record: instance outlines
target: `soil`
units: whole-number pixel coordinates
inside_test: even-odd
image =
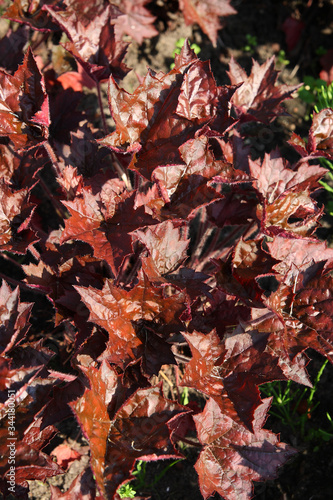
[[[220,31],[217,47],[213,47],[206,35],[196,26],[186,26],[183,18],[177,9],[177,2],[158,0],[150,4],[150,8],[157,17],[156,26],[160,34],[152,39],[144,41],[141,47],[133,41],[126,57],[126,64],[135,69],[122,81],[122,86],[132,93],[149,67],[156,71],[169,72],[177,40],[186,37],[201,48],[199,58],[210,61],[218,85],[229,84],[227,72],[229,59],[233,56],[249,73],[253,58],[261,62],[285,49],[289,63],[278,62],[280,81],[289,85],[299,84],[305,76],[310,75],[317,78],[321,69],[317,50],[319,46],[329,50],[332,45],[333,17],[333,1],[313,0],[272,1],[268,0],[236,0],[231,3],[239,13],[225,20],[225,27]],[[282,469],[277,480],[255,485],[254,496],[255,500],[327,500],[333,497],[333,440],[326,441],[318,438],[308,441],[298,432],[294,432],[277,418],[270,416],[265,427],[281,433],[281,439],[299,449],[299,454]],[[193,466],[198,454],[196,447],[185,446],[184,453],[188,460],[177,463],[164,474],[160,481],[152,486],[155,477],[164,470],[168,462],[155,462],[147,465],[146,487],[137,493],[155,500],[202,500]],[[263,144],[260,126],[252,130],[250,139],[254,158],[275,146],[283,147],[286,157],[293,159],[292,149],[285,146],[284,142],[293,131],[305,137],[310,124],[303,118],[309,111],[307,104],[297,98],[285,103],[289,115],[278,119],[270,139]],[[320,403],[307,421],[305,437],[309,436],[312,429],[322,429],[333,434],[333,427],[328,420],[326,413],[333,415],[333,401],[331,395],[333,380],[333,366],[327,366],[321,379],[315,397],[315,403]],[[65,492],[74,478],[87,466],[88,458],[83,456],[80,460],[76,460],[65,474],[48,480],[45,484],[38,481],[30,481],[30,498],[36,500],[48,500],[51,496],[49,483],[57,486]],[[288,53],[282,28],[283,21],[291,14],[304,20],[305,28],[297,46]],[[61,423],[57,439],[61,442],[65,440],[75,449],[84,454],[87,444],[80,434],[74,418]],[[326,216],[318,236],[329,241],[333,237],[332,218]],[[308,367],[313,381],[323,361],[318,354],[311,352],[310,356],[313,360]],[[257,43],[249,52],[244,49],[247,44],[246,34],[255,36]],[[319,202],[325,203],[327,194],[322,191],[318,197]],[[166,395],[171,397],[169,385],[165,382]],[[107,87],[103,86],[105,104],[107,99]],[[108,116],[108,124],[112,127],[112,119]],[[173,373],[166,373],[172,382]],[[92,96],[92,108],[97,100]],[[45,310],[45,304],[41,304],[41,311]],[[58,443],[51,442],[52,448]]]

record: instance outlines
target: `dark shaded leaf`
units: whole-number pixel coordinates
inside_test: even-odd
[[[53,0],[14,0],[12,4],[3,15],[3,17],[21,23],[28,24],[31,28],[42,32],[55,31],[59,29],[57,25],[53,21],[51,17],[43,8],[44,5],[48,5],[57,3]]]
[[[63,202],[71,214],[71,218],[65,221],[65,229],[61,238],[61,242],[72,240],[80,240],[90,244],[94,250],[94,257],[104,259],[110,266],[115,276],[117,275],[117,269],[125,257],[132,252],[131,237],[129,233],[143,226],[158,223],[150,215],[146,214],[143,207],[134,210],[134,203],[135,193],[127,193],[124,182],[113,179],[104,184],[99,194],[93,195],[90,189],[84,188],[82,192],[82,197],[76,197],[73,201]]]
[[[214,400],[210,398],[202,414],[193,416],[196,425],[199,439],[205,446],[195,466],[199,479],[200,488],[205,500],[217,491],[227,500],[250,500],[252,492],[252,481],[260,481],[276,477],[278,468],[296,452],[291,447],[278,441],[278,437],[271,432],[261,428],[265,420],[267,411],[271,400],[265,399],[255,413],[253,421],[253,434],[231,417],[227,416]]]
[[[9,29],[4,37],[0,41],[0,66],[4,69],[9,72],[13,72],[17,70],[19,64],[22,63],[23,55],[23,49],[26,44],[28,40],[29,34],[29,30],[27,26],[20,26],[15,30]]]
[[[74,498],[77,500],[94,500],[96,494],[95,489],[95,485],[91,468],[88,468],[83,471],[75,478],[66,492],[62,492],[59,488],[51,484],[50,483],[51,495],[51,500],[71,500]]]
[[[178,292],[168,297],[164,287],[150,284],[145,275],[132,290],[127,291],[114,285],[111,280],[106,280],[103,290],[90,288],[76,287],[90,312],[89,320],[104,328],[109,333],[109,339],[106,350],[101,358],[125,367],[129,362],[142,355],[143,344],[136,332],[134,324],[142,320],[152,321],[170,326],[175,323],[179,323],[179,317],[185,308],[184,300],[185,296],[182,292]]]
[[[118,411],[111,423],[107,442],[105,480],[108,497],[112,497],[121,483],[128,477],[128,473],[133,467],[136,459],[148,461],[171,458],[181,458],[180,454],[175,450],[170,438],[169,426],[181,415],[188,411],[187,408],[164,398],[160,386],[146,389],[140,389],[134,393]]]
[[[0,250],[3,251],[7,250],[15,253],[24,254],[26,251],[37,239],[34,233],[28,228],[34,208],[32,204],[27,201],[28,195],[28,189],[22,189],[19,191],[13,191],[9,186],[2,182],[0,185]]]

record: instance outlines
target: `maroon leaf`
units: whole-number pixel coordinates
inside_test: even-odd
[[[230,4],[230,0],[180,0],[180,8],[183,12],[184,17],[186,24],[192,24],[197,23],[203,31],[210,39],[214,46],[216,46],[218,35],[218,30],[222,27],[219,21],[220,16],[224,17],[230,15],[237,14],[237,12]]]
[[[22,266],[26,275],[26,281],[33,286],[46,291],[51,299],[57,307],[56,316],[56,323],[58,323],[67,317],[71,318],[72,314],[79,310],[80,297],[73,285],[102,287],[103,281],[101,275],[103,266],[101,261],[86,255],[82,256],[78,256],[69,255],[67,260],[64,251],[59,245],[58,252],[54,252],[52,265],[47,265],[41,260],[38,265],[32,264]],[[78,247],[73,245],[72,254],[79,253]],[[51,261],[50,256],[45,255],[44,258],[48,257]]]
[[[302,163],[297,170],[290,169],[287,163],[281,156],[277,149],[269,154],[265,154],[264,161],[260,164],[259,162],[249,161],[250,171],[253,178],[256,179],[255,184],[256,189],[271,203],[286,191],[293,190],[301,191],[310,188],[313,190],[319,187],[318,180],[325,175],[326,169],[322,168],[318,165],[310,165],[306,163]]]
[[[14,75],[10,75],[0,70],[0,102],[1,106],[0,115],[0,136],[8,137],[13,143],[16,148],[28,148],[44,142],[48,137],[48,128],[50,123],[48,99],[45,89],[44,83],[30,48],[29,48],[24,58],[23,64],[19,66]]]
[[[187,365],[181,385],[192,387],[219,401],[228,394],[232,405],[232,412],[236,411],[242,422],[251,430],[254,412],[261,403],[260,395],[255,383],[259,381],[256,364],[260,364],[261,383],[265,378],[265,359],[262,355],[265,345],[265,339],[262,335],[261,338],[242,333],[228,336],[223,342],[214,330],[207,334],[196,332],[189,334],[183,334],[190,346],[193,357]]]
[[[162,394],[160,386],[137,390],[118,411],[111,423],[107,442],[105,480],[108,497],[112,497],[121,483],[128,477],[128,472],[133,468],[136,458],[147,461],[171,458],[181,458],[181,456],[174,448],[170,438],[170,431],[168,427],[177,419],[177,415],[181,415],[189,410],[175,402],[165,399]]]
[[[175,222],[167,221],[150,228],[150,227],[145,231],[141,230],[137,230],[132,233],[134,235],[146,246],[158,271],[162,275],[171,272],[187,257],[187,251],[190,241],[187,237],[187,227],[179,225]]]
[[[292,16],[288,16],[290,17],[286,18],[282,25],[282,30],[284,31],[286,38],[286,42],[288,51],[292,51],[296,47],[305,27],[304,21],[299,20]]]
[[[185,308],[184,300],[185,296],[181,291],[168,297],[162,286],[152,286],[145,275],[132,290],[126,291],[112,284],[112,280],[106,280],[103,290],[99,290],[91,288],[76,287],[90,312],[89,320],[104,328],[109,334],[109,340],[106,350],[101,357],[120,366],[125,366],[134,359],[142,356],[142,342],[137,335],[134,323],[142,320],[151,321],[168,325],[179,322],[179,317]]]
[[[0,290],[0,347],[1,355],[9,351],[24,338],[28,331],[30,326],[28,321],[33,304],[20,302],[19,297],[19,293],[18,286],[13,292],[4,280],[3,281]]]
[[[96,81],[106,80],[111,74],[116,78],[123,78],[129,70],[122,61],[126,53],[128,45],[115,35],[114,21],[121,15],[121,11],[114,5],[110,4],[106,4],[102,1],[92,4],[87,8],[87,6],[73,0],[68,0],[65,4],[67,10],[59,10],[54,7],[46,6],[47,11],[66,33],[71,41],[66,43],[65,48],[70,51],[91,77]]]
[[[313,121],[309,133],[308,141],[307,143],[301,138],[297,134],[293,133],[292,137],[288,142],[292,145],[301,156],[306,158],[308,157],[312,158],[323,157],[333,158],[333,110],[330,108],[326,108],[317,113],[313,113]]]
[[[141,44],[144,38],[151,38],[159,34],[153,24],[156,18],[144,7],[150,0],[123,0],[120,2],[112,2],[117,5],[123,14],[116,18],[115,23],[115,31],[120,39],[125,34],[130,36],[140,44]]]
[[[29,30],[27,26],[20,26],[14,31],[11,29],[9,29],[4,37],[0,41],[0,67],[11,73],[17,70],[18,66],[22,61],[23,57],[23,49],[27,42],[29,37]]]
[[[257,215],[261,222],[262,231],[271,236],[280,235],[287,237],[305,237],[310,236],[314,232],[318,225],[318,221],[322,212],[312,200],[309,195],[309,189],[302,192],[286,192],[272,203],[265,203],[263,208],[258,206]]]
[[[307,327],[314,331],[316,335],[309,335],[311,341],[308,345],[317,350],[327,357],[333,362],[333,352],[332,347],[333,337],[332,333],[333,311],[332,289],[333,279],[329,276],[325,277],[315,277],[304,283],[300,291],[296,294],[293,305],[293,315]]]
[[[51,500],[71,500],[74,498],[77,500],[94,500],[96,492],[95,491],[95,486],[91,469],[87,468],[78,475],[73,481],[69,488],[66,492],[61,492],[61,490],[54,485],[50,484],[51,494]]]
[[[110,425],[111,421],[108,412],[108,406],[114,397],[117,397],[117,392],[119,381],[116,372],[105,361],[99,369],[91,367],[87,370],[82,368],[89,380],[90,385],[90,389],[86,389],[82,397],[70,404],[86,437],[89,441],[91,452],[91,465],[99,489],[104,496],[106,491],[104,483],[105,467],[105,456]]]
[[[243,83],[236,91],[232,97],[231,101],[236,111],[238,117],[245,121],[250,120],[260,121],[264,123],[269,123],[277,116],[286,114],[281,105],[282,101],[289,99],[299,86],[276,85],[278,73],[274,68],[275,61],[274,56],[261,65],[253,59],[253,66],[249,77],[240,65],[232,58],[229,64],[229,70],[228,74],[232,85]]]
[[[106,260],[116,277],[117,269],[124,259],[132,250],[130,233],[140,227],[151,224],[156,224],[156,220],[144,212],[143,206],[135,210],[133,209],[135,193],[127,193],[124,182],[113,179],[105,183],[100,193],[94,196],[90,189],[84,188],[82,192],[83,197],[77,197],[71,202],[63,202],[71,214],[71,218],[65,221],[65,229],[61,238],[61,242],[72,240],[80,240],[90,244],[94,250],[94,257]]]
[[[63,473],[63,471],[49,456],[42,452],[34,449],[34,448],[23,441],[16,443],[16,454],[15,452],[16,461],[15,478],[16,484],[27,487],[28,485],[27,480],[37,480],[44,481],[48,478]]]
[[[58,27],[53,21],[51,17],[43,8],[44,5],[57,3],[53,0],[14,0],[12,4],[3,15],[3,17],[21,23],[27,24],[32,28],[41,32],[58,31]]]
[[[264,400],[261,406],[256,410],[253,421],[254,432],[252,433],[231,417],[227,416],[214,400],[210,398],[202,414],[193,416],[196,425],[199,439],[205,446],[195,466],[199,479],[200,488],[205,500],[216,492],[217,492],[227,500],[250,500],[252,491],[252,481],[260,481],[276,477],[277,469],[295,452],[290,446],[279,442],[278,437],[269,431],[261,429],[270,403],[270,399]]]
[[[332,158],[332,126],[333,122],[332,118],[333,114],[332,109],[327,108],[322,110],[318,114],[314,113],[313,122],[310,129],[308,141],[307,143],[301,138],[297,134],[293,133],[291,139],[288,141],[302,157],[309,158],[325,157]]]
[[[22,189],[19,191],[13,191],[3,181],[0,185],[0,233],[0,250],[3,251],[7,250],[15,253],[19,253],[23,254],[37,239],[32,231],[28,227],[33,211],[33,205],[27,202],[28,194],[28,189]]]
[[[200,136],[184,143],[179,149],[180,154],[186,165],[172,165],[156,168],[153,174],[153,179],[159,184],[160,188],[164,194],[164,198],[169,201],[167,207],[161,211],[161,216],[169,212],[174,215],[184,218],[193,218],[196,211],[204,205],[221,196],[210,184],[217,183],[231,183],[243,180],[247,180],[248,176],[243,172],[236,170],[227,162],[220,160],[216,160],[213,153],[210,149],[209,139],[205,136]]]
[[[223,379],[220,374],[217,365],[220,364],[220,360],[225,354],[225,347],[214,330],[207,335],[197,332],[190,334],[183,334],[190,346],[192,354],[192,359],[186,366],[186,368],[181,385],[186,386],[193,387],[202,392],[211,396],[220,396],[224,391]]]
[[[309,239],[288,239],[277,236],[272,241],[267,243],[270,253],[274,258],[281,261],[281,262],[274,266],[274,269],[278,271],[281,275],[286,275],[289,270],[293,265],[300,270],[306,269],[314,262],[326,261],[325,268],[331,268],[333,264],[333,249],[327,247],[326,243],[317,240]]]
[[[193,59],[192,55],[188,56],[188,48],[185,44],[178,62],[184,66],[176,67],[168,74],[148,72],[143,82],[132,95],[119,88],[111,77],[109,84],[109,106],[116,124],[116,131],[99,141],[103,145],[120,152],[136,153],[129,167],[137,170],[149,180],[155,168],[162,165],[176,165],[181,163],[178,148],[187,140],[194,137],[195,132],[215,118],[220,111],[218,107],[219,99],[225,100],[216,84],[208,63]],[[222,120],[224,127],[231,125],[227,120]]]

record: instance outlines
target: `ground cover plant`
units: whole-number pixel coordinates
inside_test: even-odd
[[[31,482],[64,474],[71,462],[86,457],[85,467],[64,492],[52,484],[51,499],[82,498],[118,499],[139,463],[185,460],[187,446],[196,451],[195,468],[202,497],[206,500],[217,493],[227,500],[251,499],[253,483],[270,480],[297,450],[265,426],[272,398],[261,397],[260,386],[277,381],[292,381],[311,389],[312,383],[307,371],[309,347],[332,363],[333,321],[332,271],[333,250],[315,236],[324,210],[315,200],[325,171],[319,158],[332,159],[333,110],[327,107],[314,114],[307,140],[294,133],[288,141],[298,159],[290,163],[277,147],[254,160],[246,133],[250,123],[269,125],[284,112],[283,102],[292,97],[299,86],[278,84],[274,57],[261,64],[254,61],[249,75],[233,58],[229,63],[229,85],[217,85],[208,61],[202,61],[186,41],[168,73],[149,71],[131,94],[122,88],[122,80],[129,71],[124,62],[127,46],[123,36],[130,24],[131,1],[120,6],[101,0],[90,5],[68,0],[61,2],[27,2],[13,1],[3,15],[22,24],[7,32],[1,43],[11,48],[11,59],[4,58],[0,72],[0,145],[1,151],[0,246],[1,254],[0,325],[1,368],[0,489],[5,498],[29,498]],[[62,435],[64,421],[76,426],[83,445],[78,453]],[[58,76],[57,48],[63,46],[74,68]],[[47,37],[53,40],[55,51],[43,62],[34,54]],[[89,114],[89,88],[95,88],[100,108],[98,117]],[[149,28],[145,36],[155,35],[143,0],[139,20]],[[108,81],[108,110],[104,106],[101,84]],[[185,16],[191,2],[180,2]],[[216,44],[218,25],[214,25],[212,40]],[[22,60],[22,49],[30,41]]]

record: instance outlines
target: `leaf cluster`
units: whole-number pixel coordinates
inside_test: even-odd
[[[323,212],[313,197],[326,170],[312,161],[321,156],[332,157],[333,109],[325,109],[315,115],[307,144],[295,135],[290,139],[301,160],[291,165],[276,149],[253,161],[244,139],[242,124],[248,121],[270,122],[283,111],[281,104],[296,88],[278,85],[274,60],[254,64],[250,76],[233,60],[230,65],[231,86],[217,86],[208,62],[201,61],[186,43],[175,59],[175,67],[167,74],[150,71],[132,95],[124,90],[118,80],[125,73],[123,45],[117,45],[113,6],[101,1],[85,12],[82,2],[67,1],[61,6],[46,1],[38,12],[68,35],[66,47],[97,85],[106,77],[109,83],[108,102],[116,126],[112,132],[94,129],[81,113],[77,122],[63,105],[71,100],[63,86],[47,87],[30,48],[16,71],[0,71],[1,200],[0,213],[2,261],[17,266],[17,280],[5,269],[0,294],[1,401],[0,405],[1,490],[7,495],[9,471],[7,442],[9,394],[15,394],[16,422],[16,486],[21,498],[28,498],[28,479],[44,480],[65,470],[51,459],[51,451],[60,421],[75,417],[88,444],[90,466],[75,479],[66,494],[52,486],[51,498],[118,498],[117,490],[130,479],[136,460],[149,461],[183,458],[180,443],[189,441],[200,449],[195,467],[204,499],[218,492],[227,500],[249,499],[253,481],[269,480],[295,451],[264,427],[271,398],[260,399],[259,385],[276,380],[291,380],[311,387],[306,369],[309,346],[332,361],[332,278],[333,252],[314,236]],[[160,373],[167,367],[177,374],[175,386],[192,388],[202,406],[164,393]],[[52,311],[48,334],[34,321],[40,297],[46,297]],[[59,123],[66,127],[66,134],[60,134]],[[11,8],[24,8],[15,0]],[[19,288],[30,298],[23,300]]]

